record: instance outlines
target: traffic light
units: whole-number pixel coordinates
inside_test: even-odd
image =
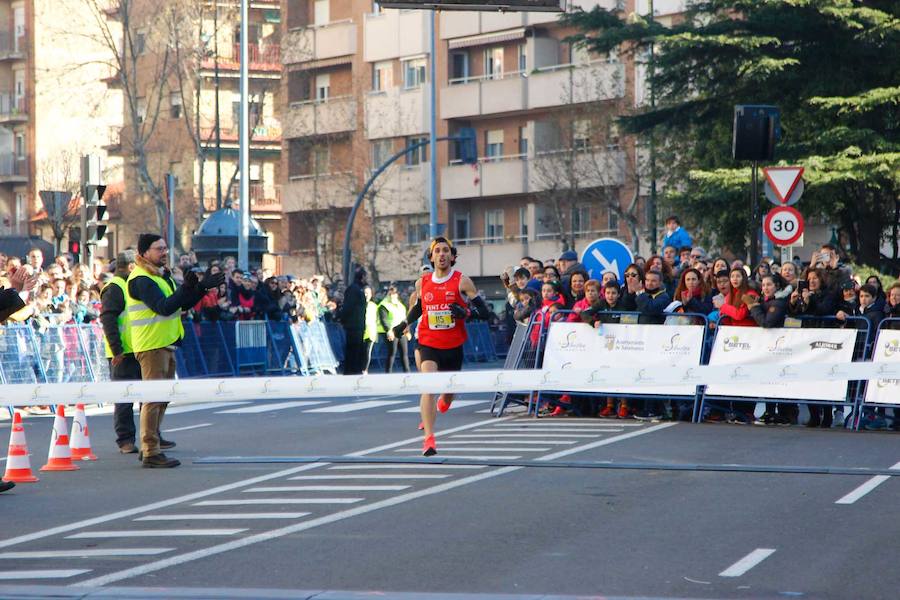
[[[85,199],[83,219],[87,236],[85,242],[89,244],[96,244],[104,238],[107,228],[107,207],[102,201],[102,197],[105,192],[107,186],[90,184],[85,186]]]
[[[80,227],[70,227],[68,234],[68,252],[73,256],[73,264],[80,264],[81,246],[81,231]]]

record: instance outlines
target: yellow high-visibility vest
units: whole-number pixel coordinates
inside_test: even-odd
[[[133,352],[131,344],[131,326],[128,317],[127,304],[129,296],[127,289],[127,284],[125,279],[117,275],[112,278],[103,288],[100,293],[110,285],[115,285],[121,289],[126,303],[126,308],[118,316],[118,329],[123,350],[123,354],[129,354]],[[114,356],[109,343],[104,335],[104,342],[106,357],[111,358]]]
[[[173,345],[184,336],[184,329],[181,320],[181,309],[170,315],[159,315],[154,312],[142,302],[128,295],[126,297],[126,309],[130,323],[132,348],[135,353],[162,348]],[[175,283],[153,274],[137,265],[128,278],[128,284],[134,279],[141,276],[148,277],[156,283],[165,297],[171,296],[175,290]]]

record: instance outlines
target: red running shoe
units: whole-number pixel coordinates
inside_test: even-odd
[[[560,406],[556,406],[555,408],[550,414],[551,417],[563,416],[566,414],[566,410],[562,407]]]
[[[617,415],[619,419],[627,419],[631,418],[631,414],[629,408],[625,406],[620,406],[618,410]]]
[[[434,435],[429,435],[424,438],[423,445],[423,456],[428,457],[437,454],[435,440]]]
[[[437,403],[437,407],[438,411],[442,413],[446,413],[450,409],[452,401],[447,401],[442,393],[438,399]]]
[[[616,413],[615,409],[611,406],[606,406],[599,412],[597,416],[601,418],[616,418]]]
[[[421,420],[418,426],[418,430],[424,430],[424,424]]]

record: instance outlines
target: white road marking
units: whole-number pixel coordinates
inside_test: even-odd
[[[382,500],[277,529],[248,536],[214,546],[200,549],[79,582],[76,586],[102,586],[149,573],[268,541],[344,520],[425,497],[431,496],[474,483],[521,470],[522,466],[510,466],[487,471],[422,489],[391,497]],[[611,444],[621,440],[658,431],[676,423],[664,423],[581,446],[548,456],[568,455],[599,446]],[[377,450],[361,451],[365,453],[387,449],[382,447]]]
[[[411,487],[407,485],[355,486],[351,485],[338,486],[318,485],[319,486],[310,485],[308,486],[284,486],[262,487],[247,489],[242,492],[247,493],[287,492],[322,491],[401,491]]]
[[[835,502],[837,504],[848,505],[854,503],[867,494],[872,491],[880,485],[891,478],[891,476],[885,475],[878,475],[871,478]],[[890,468],[890,470],[900,470],[900,462]]]
[[[576,440],[561,440],[558,438],[563,438],[574,437],[567,435],[543,435],[536,433],[502,433],[498,434],[482,433],[476,433],[468,434],[463,433],[449,437],[455,444],[458,439],[489,439],[500,438],[504,440],[512,437],[515,441],[524,442],[523,438],[538,438],[535,443],[539,442],[543,444],[574,444]],[[598,437],[591,435],[586,435],[580,437]]]
[[[392,400],[372,400],[368,401],[340,404],[321,408],[304,411],[306,413],[344,413],[357,411],[384,406],[409,403],[408,401]]]
[[[566,428],[571,427],[575,428],[586,427],[639,427],[644,424],[640,422],[621,422],[618,420],[601,421],[603,420],[575,420],[565,421],[541,419],[518,419],[514,422],[498,423],[496,427],[526,427],[533,426]]]
[[[522,440],[518,439],[492,440],[481,439],[475,440],[470,440],[456,439],[463,436],[452,436],[447,442],[448,444],[463,445],[470,445],[485,444],[489,445],[512,444],[518,444],[533,445],[537,444],[552,445],[570,445],[575,443],[575,441],[559,440]]]
[[[67,578],[90,572],[92,569],[59,569],[57,570],[50,569],[46,570],[28,570],[6,571],[0,571],[0,580],[35,579],[44,579]]]
[[[575,438],[584,439],[586,438],[597,439],[597,434],[573,434],[569,433],[565,434],[543,433],[472,433],[474,434],[464,436],[471,438],[515,438],[526,437],[549,438]],[[618,430],[616,431],[610,431],[610,433],[619,433],[624,430]],[[476,431],[483,432],[487,430],[482,429]],[[461,436],[452,436],[456,438]]]
[[[347,454],[348,457],[357,457],[366,456],[386,450],[408,445],[412,443],[421,443],[422,439],[421,434],[414,437],[403,440],[382,445],[372,448]],[[436,437],[441,438],[450,434],[478,428],[490,424],[494,424],[508,420],[514,419],[516,417],[506,417],[502,418],[493,418],[476,422],[442,431],[436,432]]]
[[[17,551],[0,553],[0,559],[43,559],[66,558],[82,558],[144,556],[157,555],[174,550],[174,548],[116,548],[94,549],[66,550],[40,551]]]
[[[739,577],[741,576],[764,560],[776,551],[775,549],[759,548],[753,551],[720,573],[719,574],[720,577]]]
[[[418,463],[419,464],[345,464],[328,467],[330,468],[326,470],[379,470],[408,469],[413,470],[417,469],[432,470],[442,470],[447,469],[458,470],[485,469],[484,465],[454,465]]]
[[[483,404],[489,402],[486,400],[454,400],[451,405],[450,410],[467,407],[469,406]],[[390,413],[419,413],[421,409],[417,406],[398,409],[386,411]]]
[[[347,480],[360,479],[381,480],[404,479],[443,479],[451,476],[448,474],[361,474],[349,475],[345,474],[339,475],[314,475],[290,477],[289,480]]]
[[[167,433],[183,431],[189,430],[211,426],[213,423],[203,423],[195,425],[188,426],[175,428],[163,430],[162,433]]]
[[[208,403],[200,403],[177,405],[167,407],[165,414],[168,415],[178,414],[216,408],[222,408],[223,404],[222,402],[210,402]],[[229,403],[228,406],[238,406],[252,403],[249,401],[238,401]]]
[[[149,537],[200,536],[223,536],[234,535],[246,531],[246,528],[239,529],[182,529],[160,530],[128,530],[83,532],[65,537],[67,539],[91,539],[114,538]]]
[[[328,401],[315,401],[303,400],[301,401],[291,401],[276,403],[261,403],[241,408],[216,411],[216,414],[252,414],[276,411],[289,408],[326,404]]]
[[[536,427],[525,427],[513,429],[507,428],[495,430],[503,433],[520,431],[522,433],[536,433],[538,432],[562,434],[560,433],[573,434],[598,434],[614,432],[622,430],[612,430],[609,428],[558,428]]]
[[[448,454],[440,453],[439,458],[457,459],[480,460],[514,460],[522,457],[519,455],[506,455],[502,456],[496,455],[462,455]]]
[[[295,519],[311,514],[308,512],[270,512],[268,513],[222,513],[188,514],[150,515],[134,519],[134,521],[164,521],[187,520],[239,520],[246,519],[250,520],[257,519]]]
[[[440,446],[439,452],[451,451],[460,452],[536,452],[549,451],[551,448],[538,447],[540,448],[526,447],[460,447],[449,445],[449,441],[447,446]],[[400,453],[406,452],[422,452],[418,449],[398,449],[393,451]]]
[[[302,504],[314,504],[318,505],[333,504],[352,504],[364,500],[364,498],[251,498],[246,499],[232,500],[216,500],[196,502],[192,506],[231,506],[254,505],[279,505]]]

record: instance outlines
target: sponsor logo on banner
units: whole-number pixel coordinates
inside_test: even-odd
[[[782,335],[776,339],[774,344],[770,345],[767,349],[770,354],[780,356],[789,356],[793,354],[793,349],[785,344],[786,337]]]
[[[663,353],[669,356],[675,355],[684,356],[690,354],[691,348],[680,341],[682,337],[680,333],[672,335],[668,343],[664,343],[662,347]]]
[[[562,350],[568,350],[579,351],[584,350],[588,347],[583,343],[578,340],[578,333],[575,331],[571,331],[566,334],[564,341],[558,346]]]
[[[824,341],[814,341],[809,344],[811,349],[825,349],[834,351],[838,351],[842,349],[843,345],[842,343],[836,343]]]
[[[900,380],[889,376],[869,382],[866,393],[866,402],[875,404],[900,405]],[[873,356],[873,362],[880,363],[890,363],[895,366],[900,360],[900,338],[897,331],[889,330],[881,330],[878,335],[874,346],[880,350]],[[890,366],[886,364],[882,364],[879,369],[879,374],[886,374]]]
[[[605,346],[606,350],[610,351],[614,350],[615,346],[616,339],[615,335],[612,334],[604,336]]]
[[[884,344],[884,358],[891,358],[896,354],[900,353],[900,339],[894,339],[889,341]]]
[[[726,337],[723,342],[723,349],[725,352],[738,351],[751,351],[751,345],[746,342],[741,342],[740,337],[736,335],[733,336]]]

